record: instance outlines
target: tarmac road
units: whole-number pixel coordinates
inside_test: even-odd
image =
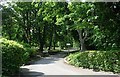
[[[64,61],[65,54],[55,54],[57,55],[52,55],[48,57],[46,57],[37,61],[30,65],[22,66],[20,70],[21,70],[21,73],[22,77],[55,77],[53,76],[58,77],[68,77],[66,76],[73,77],[118,77],[118,76],[110,72],[105,72],[99,71],[101,72],[96,72],[92,70],[88,69],[79,68],[66,64]]]

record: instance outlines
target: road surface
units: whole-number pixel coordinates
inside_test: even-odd
[[[94,77],[94,76],[96,77],[117,77],[119,76],[114,76],[114,74],[109,72],[95,72],[89,69],[85,69],[79,68],[66,64],[64,61],[65,54],[55,54],[57,55],[52,55],[48,57],[46,57],[37,61],[30,65],[28,65],[22,66],[20,70],[21,70],[21,73],[22,77],[39,77],[52,75],[77,75],[75,76],[79,75],[83,75],[84,76],[85,75],[89,75],[89,76],[86,76],[87,77],[90,77],[91,74],[91,76],[91,77]],[[106,75],[104,76],[99,76],[101,75]],[[82,77],[83,76],[78,76],[78,77]],[[61,77],[63,76],[58,76]],[[52,77],[54,76],[50,76]],[[68,76],[64,76],[66,77]],[[95,75],[93,76],[92,75]],[[108,76],[109,75],[111,76]]]

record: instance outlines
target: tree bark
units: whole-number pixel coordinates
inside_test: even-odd
[[[85,51],[86,49],[85,44],[83,38],[80,42],[81,46],[81,51]]]
[[[39,50],[42,55],[43,53],[43,44],[42,39],[42,35],[40,31],[40,27],[38,27],[38,34],[39,46]]]
[[[43,48],[45,44],[45,38],[46,30],[46,26],[44,26],[43,33],[42,37],[41,38],[40,50],[43,54]]]
[[[29,16],[29,12],[26,13],[27,18],[26,19],[27,23],[26,28],[27,36],[28,44],[30,44],[31,46],[30,37],[30,28],[31,24],[30,26]]]
[[[50,36],[49,48],[48,50],[50,50],[52,46],[52,42],[53,34],[53,27],[52,25],[52,30]]]
[[[56,27],[54,25],[54,32],[53,36],[54,40],[53,41],[53,49],[55,50],[56,38]]]
[[[80,46],[80,51],[85,51],[86,49],[85,44],[85,40],[87,36],[87,33],[85,32],[86,33],[83,39],[83,33],[85,33],[81,31],[83,30],[77,30],[79,36]]]

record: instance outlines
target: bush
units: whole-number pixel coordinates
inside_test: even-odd
[[[37,53],[38,49],[34,47],[30,47],[29,49],[29,47],[25,47],[25,51],[29,53],[30,56],[35,56]]]
[[[115,50],[113,51],[89,51],[83,52],[79,53],[81,52],[77,53],[79,52],[72,54],[70,54],[70,55],[66,57],[66,61],[67,60],[69,64],[79,67],[88,68],[96,70],[110,71],[116,73],[120,73],[120,55],[119,57],[120,51]]]
[[[29,57],[29,53],[24,50],[26,49],[24,49],[23,45],[20,44],[14,41],[5,39],[6,38],[2,38],[1,37],[0,42],[2,45],[2,67],[3,75],[13,75],[18,71],[20,66],[25,63],[25,62],[28,58]]]
[[[30,56],[35,56],[37,54],[38,48],[34,46],[28,45],[30,44],[22,43],[21,43],[23,46],[26,52],[28,52]]]

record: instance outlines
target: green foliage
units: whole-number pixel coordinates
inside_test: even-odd
[[[120,13],[118,10],[120,10],[119,6],[120,4],[120,3],[95,3],[96,8],[95,10],[97,18],[97,21],[96,19],[94,26],[95,24],[95,26],[92,32],[92,38],[90,38],[94,41],[92,42],[97,49],[111,50],[114,49],[120,48],[120,43],[118,42],[120,39],[120,34],[119,36],[120,28],[120,27],[118,27],[120,22],[119,18],[120,16],[119,12]]]
[[[100,49],[100,50],[114,50],[119,48],[119,43],[116,40],[120,39],[118,37],[119,37],[119,35],[116,35],[116,36],[111,36],[111,34],[114,34],[114,32],[110,33],[110,30],[106,30],[107,28],[103,30],[101,30],[98,26],[94,27],[93,31],[92,31],[92,36],[90,36],[90,39],[94,41],[91,44],[94,45],[96,47],[96,49]],[[116,32],[115,33],[116,33]]]
[[[24,47],[22,47],[24,46],[14,41],[5,39],[6,38],[2,38],[1,37],[0,42],[2,45],[2,67],[3,75],[12,75],[16,72],[18,71],[20,66],[25,63],[25,62],[28,58],[29,57],[29,53],[25,51]]]
[[[119,28],[120,20],[120,3],[112,2],[114,3],[106,3],[108,2],[102,3],[92,3],[86,2],[88,3],[78,2],[72,2],[69,4],[66,2],[36,2],[32,1],[34,2],[24,2],[8,3],[8,7],[2,6],[2,36],[10,40],[15,40],[21,42],[23,42],[22,47],[23,50],[17,51],[18,46],[14,47],[14,45],[16,46],[16,43],[6,43],[3,46],[5,53],[8,54],[14,55],[13,52],[17,52],[14,54],[17,54],[21,52],[24,52],[24,53],[23,57],[36,55],[37,51],[37,48],[31,46],[33,45],[37,47],[39,47],[40,51],[43,51],[44,46],[49,47],[49,50],[53,45],[54,47],[58,46],[62,48],[66,47],[66,43],[71,43],[71,46],[76,47],[80,47],[80,40],[79,36],[80,34],[82,38],[81,40],[84,40],[85,46],[89,46],[89,48],[94,49],[98,49],[111,50],[115,49],[120,48],[120,42],[118,42],[120,39],[120,26]],[[86,55],[90,53],[86,52],[85,52],[83,57],[79,57],[75,58],[77,60],[72,60],[76,66],[80,66],[94,68],[99,68],[100,62],[106,63],[106,56],[104,62],[102,60],[98,61],[95,60],[104,56],[101,56],[102,52],[99,56],[97,52],[93,53],[99,57],[94,60],[91,65],[91,58],[87,59],[85,58],[90,56]],[[102,65],[101,64],[100,69],[104,70],[110,70],[111,66],[107,65]],[[118,65],[112,65],[115,67],[114,69],[118,70]],[[81,63],[77,61],[82,61],[78,58],[85,59]],[[12,45],[14,49],[12,49],[8,47],[8,46],[12,47]],[[90,61],[89,63],[85,62],[89,60]],[[7,50],[11,52],[8,53]],[[80,33],[79,29],[80,30],[82,31]],[[6,48],[8,48],[11,50],[9,50]],[[28,60],[26,58],[26,60],[24,62]],[[79,56],[79,53],[78,55],[75,56]],[[86,36],[87,38],[84,37]],[[23,44],[26,43],[28,44]],[[90,54],[93,55],[92,53]],[[4,55],[7,56],[9,55]],[[94,58],[93,56],[91,57]]]
[[[119,73],[120,71],[120,55],[119,57],[120,51],[119,50],[116,50],[112,51],[89,51],[83,52],[79,53],[81,52],[77,53],[79,52],[72,54],[71,54],[65,58],[68,58],[65,60],[67,60],[69,64],[79,67],[88,68],[96,70],[111,71],[117,73]]]
[[[68,7],[71,12],[68,16],[69,18],[69,20],[74,21],[74,23],[73,27],[76,29],[81,29],[92,28],[93,27],[92,23],[94,19],[95,21],[95,17],[97,16],[93,15],[93,14],[95,6],[94,4],[90,3],[85,3],[79,2],[81,3],[75,2],[70,4],[69,3]]]
[[[29,53],[30,56],[35,56],[37,54],[38,48],[34,47],[35,46],[28,47],[24,46],[25,51]],[[29,44],[29,46],[30,46],[30,45]]]

